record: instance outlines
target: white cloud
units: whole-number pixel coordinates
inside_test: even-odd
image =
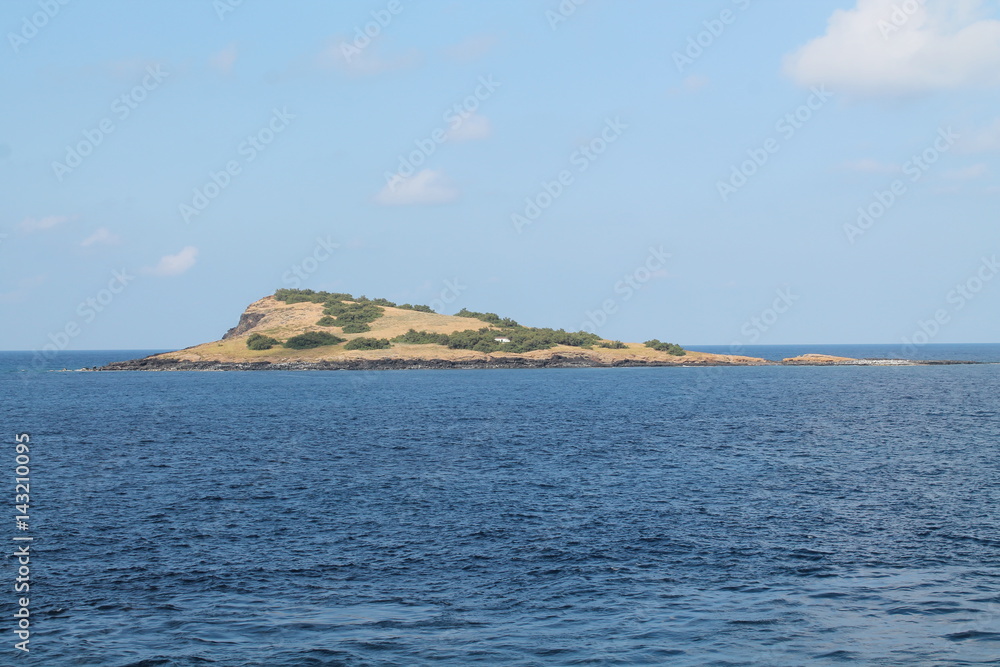
[[[47,230],[74,219],[69,216],[54,216],[56,215],[39,218],[27,217],[19,223],[18,228],[24,233],[29,233],[37,231]]]
[[[991,124],[983,128],[974,134],[968,141],[963,144],[962,148],[968,152],[1000,152],[1000,117]]]
[[[865,158],[856,161],[848,162],[843,164],[843,168],[853,171],[865,173],[894,173],[900,171],[901,167],[895,164],[883,163],[873,159]]]
[[[826,34],[813,40],[785,58],[784,71],[801,86],[825,85],[836,91],[860,97],[894,97],[961,88],[1000,85],[1000,21],[977,16],[983,0],[926,0],[907,2],[896,0],[858,0],[855,9],[836,10],[829,19]]]
[[[442,172],[429,169],[425,169],[408,178],[398,175],[376,195],[375,202],[382,205],[435,204],[441,204],[453,201],[458,197],[459,193]]]
[[[86,247],[96,244],[111,245],[120,243],[121,239],[116,235],[112,233],[105,226],[98,229],[91,235],[82,241],[80,245]]]
[[[238,48],[236,44],[232,43],[222,50],[212,55],[209,60],[209,64],[212,68],[225,75],[230,74],[235,63],[238,57]]]
[[[156,267],[144,269],[144,273],[160,276],[172,276],[179,275],[184,273],[194,266],[198,253],[198,249],[193,246],[187,246],[178,253],[174,255],[167,255],[161,258]]]
[[[335,69],[353,76],[370,76],[414,66],[420,59],[419,52],[412,50],[396,57],[383,57],[379,51],[379,40],[375,39],[362,47],[357,46],[350,37],[332,41],[319,55],[317,63],[323,69]]]
[[[962,168],[950,170],[943,175],[945,179],[954,180],[974,180],[982,177],[988,173],[988,166],[984,163],[979,163]]]
[[[489,119],[475,112],[456,117],[461,121],[458,124],[450,128],[447,133],[447,140],[456,142],[476,140],[488,138],[492,135],[492,125]]]

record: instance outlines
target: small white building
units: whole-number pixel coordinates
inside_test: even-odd
[[[512,341],[508,338],[504,337],[495,337],[494,340],[499,343],[509,343]]]

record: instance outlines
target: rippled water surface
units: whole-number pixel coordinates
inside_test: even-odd
[[[16,370],[24,358],[0,355],[0,420],[11,461],[15,431],[32,434],[33,648],[27,660],[0,644],[0,664],[79,665],[412,665],[416,664],[921,665],[999,664],[1000,658],[1000,462],[1000,365],[916,367],[789,367],[357,372],[177,373],[52,373]],[[68,361],[72,368],[135,355],[107,354]],[[9,620],[15,596],[3,585],[0,614]],[[15,564],[7,557],[3,576],[13,580]]]

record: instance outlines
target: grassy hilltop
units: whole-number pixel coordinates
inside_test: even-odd
[[[767,363],[760,359],[686,351],[679,346],[654,340],[643,343],[627,343],[603,339],[596,334],[526,326],[495,314],[463,310],[454,315],[437,314],[428,307],[335,293],[280,289],[274,294],[250,304],[236,325],[221,340],[154,356],[149,359],[225,363],[270,362],[274,364],[301,362],[337,362],[353,360],[432,360],[487,363],[506,359],[573,359],[598,365],[641,364]]]

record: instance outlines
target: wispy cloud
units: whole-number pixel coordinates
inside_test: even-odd
[[[1000,118],[998,118],[990,124],[972,133],[967,141],[962,142],[960,146],[963,151],[972,153],[991,152],[1000,152]]]
[[[426,205],[441,204],[451,202],[458,198],[459,192],[442,172],[429,169],[425,169],[407,178],[398,175],[376,195],[375,202],[382,205]]]
[[[56,215],[52,215],[39,218],[27,217],[19,223],[18,228],[22,233],[29,233],[51,229],[57,226],[72,220],[72,216]]]
[[[707,77],[696,75],[690,75],[682,80],[680,85],[668,89],[668,93],[672,95],[689,94],[695,93],[709,85],[710,81]]]
[[[859,160],[846,162],[842,166],[842,168],[852,171],[864,173],[894,173],[901,170],[901,166],[897,164],[885,163],[869,158],[865,158]]]
[[[92,245],[114,245],[121,242],[121,238],[114,234],[106,227],[101,227],[88,237],[81,242],[81,247],[88,247]]]
[[[474,112],[456,117],[459,122],[451,127],[447,133],[447,140],[457,142],[485,139],[492,135],[492,123],[488,118]]]
[[[193,246],[187,246],[178,253],[173,255],[167,255],[161,258],[156,266],[144,269],[144,273],[163,277],[180,275],[192,268],[195,264],[198,253],[198,249]]]
[[[925,0],[921,2],[901,3],[896,0],[858,0],[855,9],[835,10],[828,22],[827,32],[786,57],[783,69],[791,78],[802,86],[825,85],[833,90],[858,97],[897,97],[953,89],[1000,85],[1000,21],[978,18],[982,0]],[[913,7],[904,11],[900,6]]]
[[[380,52],[381,40],[373,39],[362,48],[358,48],[349,38],[333,39],[319,55],[316,62],[321,69],[333,69],[352,76],[370,76],[416,66],[421,60],[420,52],[413,50],[394,56],[385,56]]]
[[[13,290],[5,291],[0,291],[0,303],[13,303],[22,302],[29,298],[34,288],[45,283],[47,278],[47,275],[36,275],[36,276],[18,279]]]
[[[210,67],[219,72],[225,75],[230,74],[238,58],[238,48],[235,43],[231,43],[227,47],[211,56],[209,60]]]
[[[986,175],[989,171],[988,166],[984,163],[980,163],[948,171],[943,174],[943,178],[950,180],[954,180],[965,181],[978,179]]]

